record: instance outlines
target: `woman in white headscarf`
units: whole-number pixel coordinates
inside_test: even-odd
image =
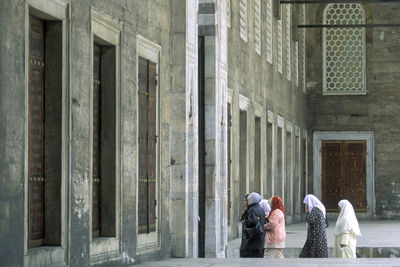
[[[340,213],[337,220],[334,234],[335,236],[335,257],[340,258],[356,258],[356,243],[357,237],[361,236],[359,225],[352,204],[347,200],[341,200],[338,204],[340,208]]]
[[[265,222],[263,223],[267,224],[269,221],[269,219],[267,218],[271,210],[270,203],[269,205],[269,200],[265,199],[262,199],[259,204],[260,206],[263,210],[265,214]],[[267,237],[265,237],[264,240],[264,251],[266,250],[267,246]]]
[[[270,214],[269,213],[271,210],[270,204],[269,204],[267,199],[262,199],[264,200],[261,200],[259,204],[262,209],[263,209],[265,213],[265,217],[266,217]]]
[[[306,204],[307,220],[308,225],[307,230],[307,239],[300,254],[301,258],[328,258],[328,251],[326,231],[326,210],[324,206],[320,200],[312,194],[308,194],[304,199],[303,203]]]

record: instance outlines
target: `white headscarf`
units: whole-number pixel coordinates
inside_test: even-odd
[[[268,216],[270,211],[271,211],[271,208],[269,204],[268,205],[268,200],[264,199],[262,200],[261,200],[259,204],[260,204],[261,208],[264,210],[265,214],[265,216]]]
[[[352,231],[356,236],[361,236],[361,234],[358,221],[357,220],[352,204],[347,200],[341,200],[338,204],[338,205],[341,209],[340,213],[337,220],[334,235],[340,235],[340,234]]]
[[[250,205],[254,203],[259,203],[262,199],[262,198],[258,193],[254,192],[253,192],[249,194],[247,198],[248,200],[248,204]]]
[[[324,217],[326,217],[326,210],[324,206],[320,200],[312,194],[309,194],[305,196],[303,203],[307,204],[308,208],[308,211],[311,212],[314,207],[316,207],[321,210],[322,214],[323,212]]]

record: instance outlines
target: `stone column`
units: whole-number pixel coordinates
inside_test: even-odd
[[[27,214],[24,210],[27,203],[24,198],[26,190],[27,169],[25,169],[27,156],[25,128],[27,115],[26,78],[28,74],[25,68],[25,10],[24,1],[0,1],[0,50],[0,173],[0,261],[2,266],[23,266],[24,252],[27,243],[24,232],[24,222]]]
[[[171,36],[171,95],[170,114],[172,119],[170,129],[171,180],[170,185],[170,211],[171,253],[171,257],[197,257],[198,248],[198,146],[197,119],[198,121],[197,93],[197,0],[171,0],[171,21],[172,25]]]
[[[70,200],[69,212],[70,216],[69,221],[69,262],[71,266],[82,266],[89,265],[90,259],[90,229],[91,227],[89,218],[91,209],[89,176],[90,170],[90,136],[90,108],[90,89],[92,85],[91,75],[90,44],[90,28],[86,26],[90,24],[90,11],[89,4],[82,1],[80,1],[71,6],[70,47],[75,48],[70,50],[70,77],[74,77],[70,80],[70,93],[69,98],[70,122],[69,143],[70,141],[69,202]]]
[[[205,207],[206,211],[205,244],[205,257],[225,257],[227,241],[227,192],[226,188],[227,182],[227,108],[227,40],[226,17],[226,1],[212,1],[200,0],[200,5],[203,5],[200,10],[199,19],[199,33],[205,36],[205,114],[206,120],[205,124],[206,174],[206,200]]]

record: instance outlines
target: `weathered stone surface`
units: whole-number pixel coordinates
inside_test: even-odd
[[[400,216],[398,208],[399,195],[392,183],[397,185],[399,180],[399,164],[393,164],[396,159],[400,146],[397,141],[400,128],[398,122],[398,116],[400,109],[398,102],[400,95],[398,80],[400,76],[399,62],[399,51],[396,47],[399,40],[398,28],[371,28],[373,38],[371,42],[366,43],[366,61],[367,95],[355,96],[322,96],[322,43],[319,43],[317,38],[318,30],[307,29],[307,56],[307,65],[308,81],[314,83],[313,87],[308,87],[308,109],[307,113],[309,132],[318,131],[373,131],[375,138],[375,180],[376,216],[390,218]],[[391,23],[392,19],[396,17],[400,9],[399,4],[388,4],[380,3],[376,4],[364,5],[371,12],[372,22],[377,23]],[[307,11],[310,25],[317,22],[316,10],[319,6],[308,6]],[[312,164],[312,151],[310,148],[309,153],[310,173]]]
[[[261,16],[262,34],[261,56],[255,51],[254,24],[254,1],[248,1],[248,41],[246,42],[240,37],[239,24],[240,17],[239,6],[239,1],[231,1],[232,27],[228,29],[228,88],[233,90],[232,99],[232,166],[231,178],[234,182],[232,190],[232,201],[231,224],[229,228],[229,238],[238,237],[238,221],[241,211],[242,199],[239,180],[245,179],[249,187],[243,190],[249,192],[254,190],[262,193],[265,198],[273,197],[266,192],[274,192],[273,195],[284,196],[278,192],[271,189],[272,184],[266,184],[261,188],[256,188],[256,184],[261,184],[254,179],[255,169],[255,156],[254,152],[255,142],[255,129],[256,104],[260,105],[262,110],[261,121],[267,121],[267,110],[273,111],[274,116],[279,115],[301,129],[306,129],[306,96],[303,92],[301,81],[297,87],[293,75],[295,65],[291,59],[292,80],[288,82],[286,64],[287,50],[285,38],[283,36],[283,74],[278,72],[277,64],[278,60],[277,45],[277,21],[274,17],[272,22],[273,60],[273,65],[266,61],[267,53],[266,6],[262,0]],[[247,121],[247,157],[246,176],[239,176],[242,172],[237,170],[240,164],[239,158],[243,151],[239,151],[239,142],[241,133],[239,120],[240,102],[239,94],[249,98]],[[273,149],[274,181],[275,185],[282,184],[282,179],[293,182],[294,163],[299,154],[295,154],[295,149],[289,151],[291,163],[287,173],[288,178],[282,176],[287,172],[279,173],[275,171],[278,163],[284,164],[282,168],[286,169],[286,162],[281,160],[287,155],[278,153],[277,132],[273,131]],[[271,164],[271,159],[261,156],[261,172],[264,184],[267,180],[266,169],[267,163]],[[285,204],[300,210],[300,202],[293,203],[294,198],[289,192],[285,197]],[[266,124],[262,123],[261,130],[262,142],[261,155],[265,155],[266,146],[264,136],[266,136]],[[294,146],[294,134],[288,141],[285,134],[282,145],[289,146]],[[290,207],[288,213],[289,220],[294,222],[300,220],[300,215],[292,216]],[[294,55],[294,48],[295,42],[293,36],[290,42],[291,55]],[[299,63],[299,78],[303,67],[301,57]],[[277,121],[274,121],[274,129]],[[298,53],[301,54],[301,48]]]

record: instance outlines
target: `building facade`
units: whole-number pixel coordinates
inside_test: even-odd
[[[346,20],[345,7],[328,5],[285,5],[276,0],[16,0],[0,1],[0,213],[0,262],[2,266],[31,266],[56,265],[78,266],[101,265],[126,265],[170,257],[226,257],[227,241],[241,236],[240,216],[243,209],[243,195],[256,190],[266,199],[276,195],[282,197],[287,213],[287,223],[300,222],[304,217],[302,201],[306,193],[313,192],[331,205],[340,197],[353,198],[364,218],[397,218],[398,192],[395,137],[396,125],[392,121],[397,111],[397,65],[394,46],[396,30],[371,28],[352,32],[300,29],[296,25],[331,23],[335,12]],[[386,22],[400,7],[393,4],[351,5],[357,23]],[[346,178],[341,173],[349,174],[352,191],[344,192]],[[334,76],[348,72],[359,75],[354,77]],[[341,56],[349,58],[353,65],[347,65]],[[347,55],[335,54],[348,48]]]
[[[396,140],[397,123],[393,123],[398,113],[398,88],[399,72],[396,46],[399,27],[378,27],[354,28],[306,29],[307,49],[307,116],[310,145],[309,154],[310,182],[315,194],[324,195],[330,209],[340,194],[347,197],[359,212],[357,216],[371,218],[399,218],[399,197],[397,153],[398,142]],[[400,7],[399,3],[386,3],[384,1],[375,3],[306,5],[310,24],[392,24]],[[336,185],[327,180],[337,181]]]

